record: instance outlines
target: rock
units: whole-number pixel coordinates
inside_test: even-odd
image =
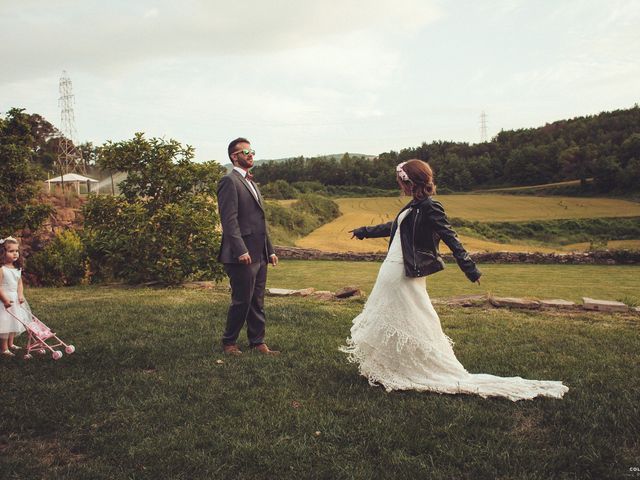
[[[338,298],[346,298],[356,296],[361,296],[362,294],[361,290],[357,287],[353,286],[346,286],[339,290],[334,293],[335,297]]]
[[[310,296],[317,299],[324,300],[332,300],[335,298],[333,293],[329,291],[314,291]]]
[[[531,300],[519,298],[507,297],[490,297],[489,299],[490,303],[496,307],[524,308],[525,309],[536,309],[540,308],[540,302],[535,300]]]
[[[274,288],[269,288],[265,291],[267,295],[276,296],[290,296],[294,295],[297,291],[297,290],[288,289]]]
[[[293,296],[300,296],[305,297],[310,295],[314,293],[315,292],[315,288],[311,287],[309,288],[308,288],[297,290],[293,293]]]
[[[621,302],[615,301],[600,300],[594,299],[587,297],[583,297],[583,308],[587,310],[601,311],[616,312],[625,312],[629,310],[629,307],[625,304]]]
[[[488,299],[487,295],[483,294],[477,294],[473,295],[464,295],[452,297],[440,302],[447,305],[471,307],[472,306],[479,306],[485,303]]]
[[[637,313],[640,313],[640,306],[636,306],[638,307],[634,307],[633,310],[634,311]]]
[[[184,289],[185,288],[192,289],[212,289],[215,287],[216,283],[212,281],[194,281],[192,282],[187,282],[183,284]]]
[[[577,304],[574,302],[561,299],[550,299],[548,300],[541,300],[540,303],[542,307],[550,308],[563,309],[572,309],[577,307]]]

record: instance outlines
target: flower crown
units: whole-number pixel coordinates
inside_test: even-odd
[[[0,240],[0,245],[2,245],[6,242],[8,241],[12,241],[17,243],[18,241],[17,239],[11,236],[8,236],[8,237],[1,239]]]
[[[398,164],[396,168],[396,172],[400,179],[405,182],[411,182],[411,181],[407,173],[401,168],[408,162],[403,162],[399,164]]]

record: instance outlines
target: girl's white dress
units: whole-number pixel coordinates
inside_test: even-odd
[[[30,312],[29,307],[26,301],[21,305],[18,300],[18,284],[21,277],[21,270],[16,268],[9,268],[2,265],[3,278],[0,287],[5,295],[14,303],[9,311],[20,318],[26,323],[30,323]],[[17,335],[25,331],[24,325],[11,316],[0,301],[0,338],[8,338],[9,333],[14,333]]]
[[[451,341],[442,330],[439,318],[431,303],[426,287],[425,277],[412,278],[405,276],[399,227],[387,255],[380,269],[377,280],[361,314],[354,319],[350,338],[341,350],[349,355],[349,361],[359,364],[360,373],[367,378],[372,385],[381,384],[387,391],[398,390],[414,390],[453,394],[462,393],[479,395],[483,397],[504,397],[514,401],[542,396],[561,398],[569,389],[559,381],[546,381],[528,380],[517,377],[501,377],[485,374],[470,374],[455,357]],[[410,210],[405,210],[398,219],[399,224]]]

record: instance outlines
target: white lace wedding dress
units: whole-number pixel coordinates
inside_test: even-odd
[[[451,341],[443,332],[438,315],[432,305],[426,289],[425,277],[412,278],[405,275],[398,227],[387,256],[380,269],[377,280],[361,314],[354,319],[350,338],[341,350],[349,355],[349,360],[359,365],[360,373],[367,378],[372,385],[381,384],[387,391],[398,390],[414,390],[453,394],[475,394],[485,397],[495,396],[507,398],[514,401],[542,396],[561,398],[569,389],[559,381],[545,381],[529,380],[518,377],[501,377],[485,374],[470,374],[455,357]],[[398,220],[399,224],[410,210],[405,210]]]

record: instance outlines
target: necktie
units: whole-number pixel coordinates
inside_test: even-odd
[[[245,177],[247,181],[253,181],[253,180],[254,177],[252,173],[248,172],[247,171],[246,177]]]

